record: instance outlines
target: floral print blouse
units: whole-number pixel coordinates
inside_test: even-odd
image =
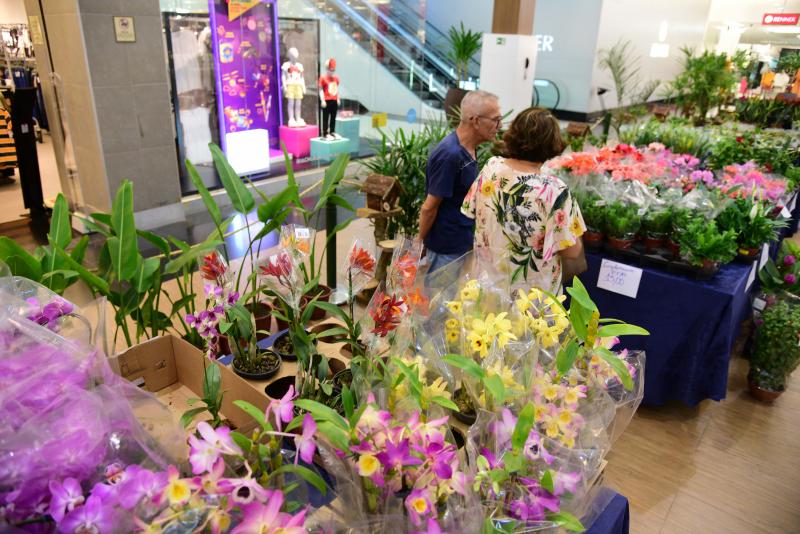
[[[462,213],[476,220],[474,247],[507,248],[514,268],[511,281],[513,287],[538,287],[556,293],[560,293],[561,277],[561,263],[556,253],[573,245],[587,229],[578,205],[571,196],[565,183],[555,176],[514,170],[506,162],[505,158],[493,157],[488,161],[466,196],[462,205]]]

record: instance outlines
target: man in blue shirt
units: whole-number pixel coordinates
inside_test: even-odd
[[[484,91],[472,91],[466,94],[461,104],[461,118],[456,130],[443,139],[429,155],[426,172],[426,198],[420,210],[419,235],[426,248],[430,274],[472,250],[474,234],[474,221],[460,213],[463,200],[479,173],[476,157],[476,149],[480,144],[494,139],[502,120],[498,99],[495,95]]]

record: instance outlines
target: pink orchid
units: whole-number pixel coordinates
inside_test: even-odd
[[[229,478],[223,479],[219,482],[218,487],[222,493],[230,494],[233,501],[239,504],[249,504],[255,501],[266,502],[272,497],[274,493],[280,493],[269,490],[266,490],[257,480],[253,478],[249,467],[246,463],[248,474],[240,478]]]
[[[230,534],[257,534],[281,532],[281,534],[306,534],[303,526],[305,519],[305,510],[293,516],[280,511],[284,498],[280,491],[274,491],[266,504],[253,503],[243,508],[244,520]]]
[[[307,463],[311,463],[316,449],[316,445],[314,440],[314,436],[317,430],[317,426],[312,416],[307,412],[304,417],[302,425],[303,429],[302,434],[294,438],[297,452],[295,459],[295,464],[300,459]]]
[[[84,494],[79,482],[73,478],[67,478],[61,483],[54,481],[49,482],[49,488],[52,495],[48,512],[56,522],[60,522],[66,514],[70,512],[77,506],[83,504],[84,500]]]
[[[294,405],[293,401],[297,396],[295,393],[294,386],[290,385],[285,395],[279,400],[275,400],[271,401],[267,409],[267,417],[271,411],[275,418],[276,426],[280,432],[282,428],[282,423],[289,423],[293,418]]]
[[[199,440],[195,434],[190,435],[189,439],[190,447],[190,460],[194,474],[201,474],[210,471],[213,467],[220,455],[241,455],[243,450],[234,442],[231,436],[230,431],[227,427],[221,427],[215,430],[207,422],[200,422],[197,426],[197,430],[201,436]]]

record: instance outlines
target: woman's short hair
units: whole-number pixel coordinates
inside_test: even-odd
[[[509,128],[504,134],[498,151],[501,155],[510,158],[542,163],[561,154],[566,146],[561,134],[560,126],[556,118],[547,110],[535,107],[531,107],[519,113],[512,122]]]

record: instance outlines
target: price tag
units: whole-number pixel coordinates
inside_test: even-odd
[[[308,239],[310,236],[310,230],[307,228],[302,227],[300,228],[296,228],[295,231],[295,237],[298,239]]]
[[[791,218],[791,213],[789,209],[788,210],[786,206],[784,206],[781,211],[780,214],[782,217],[787,219]]]
[[[606,206],[606,201],[601,199],[602,200],[596,200],[595,202],[595,206],[600,206],[598,207]]]
[[[769,258],[769,243],[764,243],[762,247],[761,255],[759,261],[759,268],[758,266],[759,272],[764,266]]]
[[[755,298],[753,304],[753,308],[758,311],[763,311],[766,305],[766,301],[760,298]]]
[[[755,276],[757,271],[755,263],[754,263],[751,269],[746,285],[746,293],[750,288],[755,279]]]
[[[597,287],[636,299],[643,271],[642,269],[605,259],[603,259],[601,265],[597,285]]]

